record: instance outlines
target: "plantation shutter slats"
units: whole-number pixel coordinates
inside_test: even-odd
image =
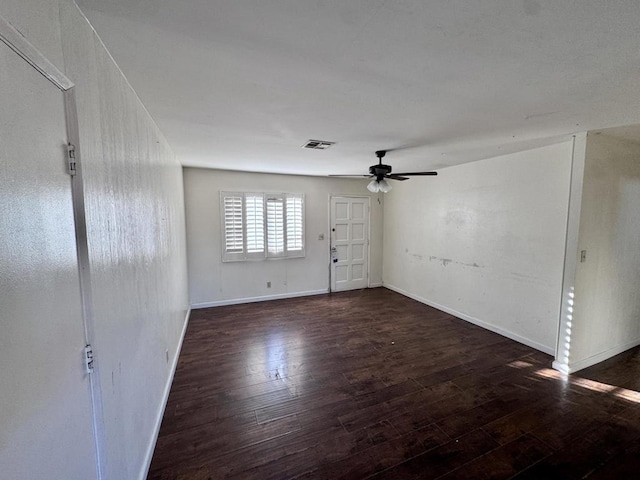
[[[225,246],[225,253],[243,253],[243,235],[242,196],[226,196],[223,204],[224,212],[224,224]]]
[[[284,203],[283,198],[272,197],[267,199],[267,235],[268,255],[273,256],[280,256],[284,254],[285,250],[284,225]]]
[[[264,253],[264,199],[262,195],[246,194],[245,199],[246,225],[246,235],[247,253]]]
[[[303,250],[303,204],[301,196],[288,196],[286,200],[286,235],[287,250],[291,252]]]
[[[239,261],[253,259],[298,257],[304,257],[304,196],[300,194],[274,194],[221,192],[221,212],[224,240],[223,261]]]

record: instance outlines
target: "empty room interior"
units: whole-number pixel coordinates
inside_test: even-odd
[[[0,480],[402,479],[597,479],[636,478],[640,469],[640,5],[637,1],[508,0],[425,2],[414,0],[278,1],[133,0],[0,0]]]

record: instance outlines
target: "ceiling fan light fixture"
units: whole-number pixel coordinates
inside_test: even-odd
[[[391,184],[384,179],[381,179],[378,183],[378,187],[381,192],[385,193],[389,192],[392,188]]]
[[[377,180],[375,179],[368,184],[367,188],[370,192],[375,193],[379,192],[380,190],[380,186]]]
[[[382,159],[386,153],[383,149],[375,152],[378,159],[378,164],[370,166],[368,175],[352,175],[348,174],[328,175],[331,177],[368,177],[372,179],[367,186],[368,190],[373,193],[379,193],[377,192],[387,193],[392,190],[392,185],[385,179],[390,179],[396,181],[402,181],[409,180],[409,176],[434,176],[438,174],[436,171],[426,172],[419,172],[397,173],[392,174],[392,168],[390,165],[382,164]]]

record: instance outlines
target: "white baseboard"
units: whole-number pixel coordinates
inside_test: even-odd
[[[625,351],[640,345],[640,339],[637,339],[629,343],[617,346],[582,360],[575,362],[570,361],[568,365],[560,362],[553,362],[553,368],[565,373],[574,373],[606,360]]]
[[[383,284],[381,283],[373,283],[371,284],[370,284],[368,288],[374,288],[383,287]]]
[[[140,473],[139,480],[144,480],[147,478],[153,455],[157,441],[162,421],[173,381],[187,328],[191,311],[188,307],[176,351],[172,360],[170,372],[165,385],[163,393],[163,399],[157,414],[153,434],[146,453],[144,462]]]
[[[497,326],[442,305],[406,291],[400,288],[390,284],[384,283],[384,287],[420,302],[464,320],[513,340],[550,355],[555,355],[555,349],[539,343],[510,331]]]
[[[281,299],[309,296],[329,293],[329,289],[321,289],[323,290],[318,290],[298,292],[280,294],[255,297],[249,297],[218,301],[197,303],[191,305],[191,309],[197,309],[239,304],[258,302]]]

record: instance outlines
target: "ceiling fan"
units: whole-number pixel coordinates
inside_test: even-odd
[[[369,167],[369,174],[365,175],[328,175],[333,177],[342,176],[346,176],[350,177],[359,176],[373,178],[373,180],[368,184],[367,189],[373,193],[380,192],[386,193],[391,190],[391,186],[385,179],[390,179],[403,181],[409,179],[408,176],[434,176],[438,173],[434,171],[426,172],[413,172],[392,174],[392,167],[389,165],[382,164],[382,160],[388,151],[384,150],[374,152],[378,159],[378,164]]]

